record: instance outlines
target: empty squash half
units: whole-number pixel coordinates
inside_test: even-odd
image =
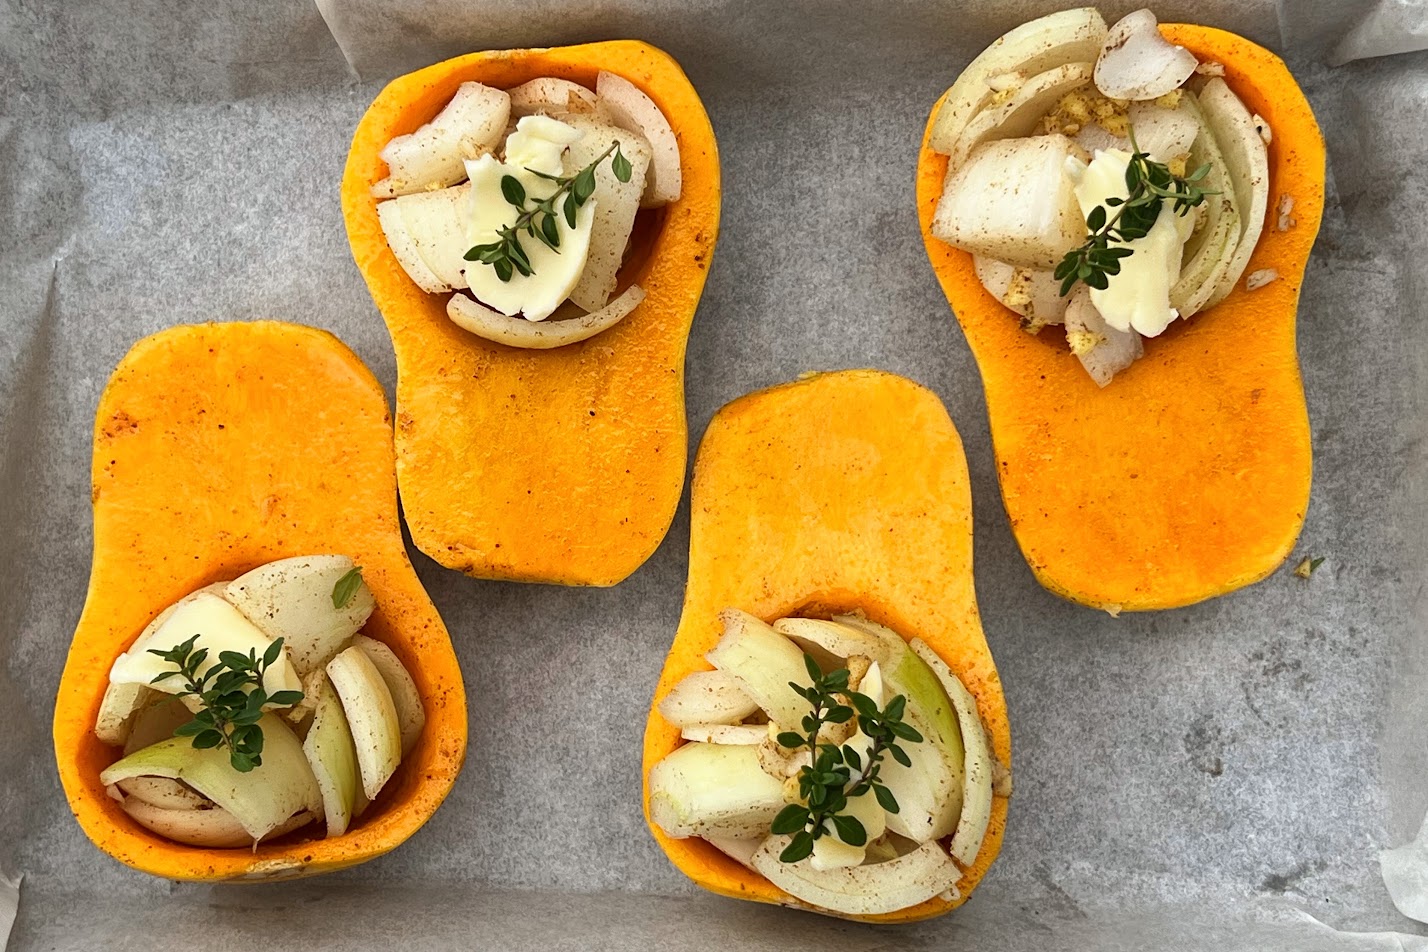
[[[115,371],[99,401],[93,447],[93,560],[88,593],[59,687],[53,737],[60,776],[72,810],[93,843],[133,868],[171,879],[215,881],[295,878],[340,869],[378,856],[401,844],[430,817],[448,793],[464,761],[467,729],[463,683],[446,629],[407,560],[398,516],[390,418],[380,385],[353,353],[324,330],[274,322],[185,325],[157,333],[134,346]],[[99,774],[122,754],[95,737],[94,724],[114,661],[162,609],[199,588],[276,559],[313,552],[341,552],[360,564],[377,606],[364,629],[392,649],[412,675],[426,708],[427,723],[412,751],[365,815],[341,836],[325,839],[293,834],[254,849],[208,849],[179,845],[143,829],[106,793]]]
[[[1300,286],[1323,211],[1325,164],[1324,142],[1303,93],[1280,58],[1237,35],[1198,25],[1165,24],[1161,32],[1206,63],[1221,63],[1228,86],[1271,127],[1269,217],[1287,195],[1293,199],[1293,226],[1284,231],[1268,220],[1245,273],[1274,270],[1279,278],[1252,291],[1241,280],[1222,302],[1145,343],[1145,355],[1100,390],[1057,335],[1029,336],[979,281],[970,255],[935,238],[930,231],[948,160],[923,142],[916,181],[919,218],[932,267],[967,337],[982,374],[1003,500],[1021,550],[1040,583],[1062,597],[1109,611],[1174,608],[1226,593],[1266,577],[1287,558],[1301,529],[1309,499],[1311,472],[1310,430],[1296,353],[1295,322]]]
[[[652,833],[675,865],[698,884],[723,896],[796,906],[800,902],[700,838],[671,839],[650,817],[650,769],[681,745],[681,730],[659,712],[658,703],[687,675],[711,668],[704,656],[721,638],[720,610],[738,608],[768,622],[787,616],[826,618],[858,611],[909,639],[922,638],[971,692],[997,762],[1010,764],[1010,733],[1001,684],[981,628],[972,575],[972,513],[967,469],[959,436],[938,397],[921,386],[889,373],[866,370],[824,374],[748,395],[717,412],[698,450],[694,473],[688,583],[681,621],[656,690],[644,738],[644,806]],[[954,900],[936,897],[900,911],[856,918],[877,922],[912,921],[942,914],[964,902],[1000,851],[1008,799],[994,795],[990,820],[973,864],[964,868]]]
[[[416,546],[442,564],[476,577],[581,585],[615,585],[642,564],[665,537],[683,487],[687,440],[683,355],[717,235],[720,193],[718,156],[711,126],[695,90],[670,56],[641,42],[614,41],[562,48],[473,53],[397,78],[376,98],[356,130],[342,182],[343,211],[352,252],[392,336],[398,366],[396,448],[399,484],[405,516]],[[646,295],[629,317],[585,340],[546,350],[514,348],[474,335],[447,317],[447,294],[426,294],[404,273],[383,234],[371,188],[388,173],[379,153],[394,136],[412,132],[435,115],[466,80],[506,90],[538,77],[566,79],[592,89],[601,70],[619,74],[648,95],[668,119],[678,140],[684,188],[677,201],[640,213],[615,294],[637,283]]]

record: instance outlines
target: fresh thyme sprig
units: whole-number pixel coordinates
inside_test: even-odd
[[[178,666],[178,670],[163,672],[150,681],[155,684],[176,676],[183,678],[185,688],[177,697],[196,696],[203,705],[194,718],[176,729],[173,736],[191,736],[193,748],[228,747],[232,768],[245,774],[260,765],[264,739],[259,722],[266,704],[288,706],[303,700],[303,691],[287,690],[268,695],[263,686],[263,674],[281,656],[283,639],[279,637],[269,645],[260,659],[253,649],[246,655],[232,651],[220,652],[218,662],[202,671],[209,654],[206,648],[193,650],[199,635],[195,636],[167,651],[152,649],[148,651]]]
[[[498,229],[498,241],[471,247],[463,258],[492,266],[501,282],[509,282],[515,272],[527,277],[533,274],[531,262],[520,240],[522,231],[559,253],[560,238],[556,206],[563,196],[562,211],[569,228],[576,228],[577,211],[593,196],[596,186],[595,171],[605,157],[611,157],[611,169],[620,182],[629,182],[632,174],[631,162],[622,154],[618,141],[613,141],[609,147],[587,166],[571,176],[556,176],[528,169],[532,174],[557,184],[555,191],[544,199],[529,199],[522,183],[513,175],[503,175],[500,185],[504,198],[520,212],[515,221]]]
[[[825,675],[812,657],[805,653],[804,662],[813,684],[806,688],[790,682],[794,690],[812,704],[812,712],[801,720],[804,734],[789,731],[778,734],[779,745],[794,750],[806,748],[813,753],[813,764],[802,767],[798,776],[801,802],[784,807],[771,824],[773,834],[793,834],[790,844],[779,854],[782,863],[798,862],[811,854],[816,840],[828,833],[829,822],[843,841],[852,846],[866,845],[867,831],[856,817],[844,813],[850,800],[872,791],[880,806],[891,814],[900,810],[893,792],[880,780],[881,760],[885,753],[904,766],[911,766],[910,758],[897,742],[922,743],[922,734],[902,720],[906,701],[902,695],[895,696],[881,711],[870,697],[848,689],[849,671],[845,667]],[[862,755],[849,744],[820,743],[819,738],[823,725],[847,723],[856,714],[859,728],[873,742]]]
[[[1060,296],[1066,296],[1078,281],[1101,291],[1108,287],[1108,276],[1120,273],[1120,260],[1132,254],[1133,250],[1126,247],[1112,247],[1144,237],[1155,223],[1165,200],[1171,200],[1175,211],[1182,216],[1203,202],[1206,196],[1219,193],[1198,187],[1212,167],[1207,163],[1182,177],[1172,175],[1168,166],[1154,161],[1137,146],[1132,129],[1130,136],[1133,154],[1125,173],[1127,198],[1109,197],[1103,205],[1098,205],[1086,216],[1087,240],[1083,245],[1065,255],[1054,271],[1054,277],[1061,281]],[[1108,213],[1107,206],[1116,210]]]

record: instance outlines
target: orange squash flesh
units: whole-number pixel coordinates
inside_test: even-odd
[[[671,57],[641,42],[615,41],[563,48],[479,53],[459,57],[396,79],[380,94],[357,127],[342,184],[343,210],[352,251],[392,337],[398,369],[396,438],[399,482],[405,516],[416,546],[442,564],[477,577],[582,585],[614,585],[641,565],[665,537],[683,487],[687,434],[684,404],[684,358],[686,342],[718,232],[720,187],[717,151],[708,118],[693,87]],[[592,88],[601,69],[626,77],[651,97],[667,117],[679,140],[683,179],[682,197],[659,211],[643,212],[618,287],[638,283],[648,294],[641,306],[616,326],[584,342],[544,351],[516,349],[487,341],[460,329],[445,316],[446,294],[425,294],[405,274],[386,244],[369,188],[388,172],[378,153],[390,139],[430,121],[464,80],[506,89],[539,76],[558,76]]]
[[[659,715],[657,703],[686,675],[712,667],[702,657],[720,638],[719,610],[736,606],[768,621],[791,615],[822,617],[859,610],[908,638],[921,637],[943,658],[976,698],[997,759],[1010,765],[1010,733],[1001,683],[981,628],[972,576],[972,514],[968,476],[960,438],[938,397],[922,387],[894,374],[865,370],[825,374],[748,395],[724,407],[712,420],[697,454],[693,484],[689,576],[681,621],[657,687],[644,736],[645,816],[655,837],[675,865],[698,884],[724,896],[797,906],[799,902],[699,838],[672,839],[649,819],[649,769],[681,744],[680,731]],[[876,922],[913,921],[939,915],[963,903],[999,853],[1008,801],[998,795],[982,850],[958,884],[961,898],[951,902],[936,898],[905,910],[863,919]]]
[[[919,218],[931,264],[970,344],[982,374],[1003,500],[1021,550],[1040,583],[1060,596],[1109,611],[1175,608],[1226,593],[1266,577],[1288,557],[1302,525],[1309,500],[1311,469],[1310,431],[1295,347],[1295,315],[1303,275],[1323,210],[1325,162],[1324,143],[1307,101],[1283,62],[1267,50],[1231,33],[1197,25],[1165,24],[1162,32],[1206,61],[1223,63],[1226,83],[1272,128],[1270,217],[1246,273],[1273,267],[1280,279],[1251,293],[1241,281],[1223,303],[1145,342],[1145,355],[1103,389],[1097,388],[1053,328],[1036,337],[1024,334],[1011,314],[976,279],[971,256],[936,239],[929,230],[948,161],[922,143],[917,182]],[[1282,195],[1293,196],[1296,225],[1284,233],[1275,229],[1276,208]]]
[[[93,843],[133,868],[172,879],[214,881],[294,878],[340,869],[379,856],[403,842],[431,816],[450,789],[464,761],[467,729],[463,683],[446,629],[407,560],[400,529],[389,413],[380,385],[353,353],[325,331],[277,322],[181,325],[138,342],[116,369],[99,401],[93,449],[94,558],[88,593],[59,687],[53,737],[60,776],[72,810]],[[273,559],[316,553],[346,553],[360,565],[377,605],[364,631],[391,647],[414,676],[428,715],[420,740],[369,810],[343,836],[322,840],[322,822],[254,850],[197,848],[172,843],[138,826],[105,791],[98,774],[121,756],[94,736],[93,729],[112,663],[161,609],[204,584],[231,578]]]

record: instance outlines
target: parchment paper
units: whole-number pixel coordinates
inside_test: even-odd
[[[0,862],[27,877],[10,949],[244,949],[279,943],[336,949],[878,948],[1121,949],[1424,949],[1423,929],[1396,913],[1379,878],[1377,852],[1408,840],[1428,804],[1425,474],[1427,230],[1428,53],[1324,64],[1374,6],[1366,3],[1177,2],[1156,5],[1160,16],[1222,25],[1282,51],[1311,99],[1330,145],[1331,205],[1303,289],[1300,350],[1315,440],[1314,494],[1298,555],[1327,559],[1308,583],[1283,570],[1257,586],[1190,609],[1111,619],[1040,590],[1018,553],[999,502],[978,373],[926,262],[912,204],[916,149],[929,106],[972,55],[1009,26],[1063,4],[976,0],[760,3],[755,0],[429,0],[388,7],[373,0],[173,5],[0,0],[0,328]],[[702,895],[669,865],[644,829],[639,806],[640,738],[650,693],[678,618],[686,565],[687,502],[651,562],[613,591],[475,582],[413,556],[452,633],[474,703],[467,770],[429,826],[386,858],[311,883],[254,887],[178,886],[130,871],[97,852],[67,813],[48,742],[54,691],[85,592],[89,557],[89,446],[95,404],[107,375],[135,339],[172,323],[278,317],[330,328],[355,348],[391,391],[395,370],[386,333],[347,250],[337,191],[351,130],[385,79],[464,50],[621,37],[647,38],[678,57],[702,93],[719,137],[725,187],[722,235],[688,352],[688,404],[692,442],[723,402],[810,369],[877,365],[921,380],[942,395],[965,438],[976,503],[977,594],[1011,707],[1017,789],[1002,857],[966,908],[932,924],[881,931]]]

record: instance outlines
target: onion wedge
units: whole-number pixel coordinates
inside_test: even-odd
[[[203,848],[235,848],[253,844],[255,840],[230,812],[221,808],[192,809],[182,810],[164,809],[135,798],[127,798],[123,804],[124,810],[140,825],[172,841]],[[266,834],[269,839],[284,835],[311,822],[315,818],[312,813],[304,811],[281,823]]]
[[[1183,101],[1193,110],[1202,128],[1191,150],[1190,168],[1209,163],[1211,169],[1201,184],[1206,190],[1219,193],[1205,197],[1205,222],[1184,248],[1189,259],[1182,262],[1181,275],[1171,290],[1171,303],[1183,320],[1202,310],[1232,264],[1240,237],[1240,215],[1234,184],[1228,175],[1226,163],[1210,127],[1194,96],[1186,91]]]
[[[1091,61],[1066,64],[1036,75],[1028,80],[1003,104],[985,109],[968,123],[949,155],[948,170],[959,168],[978,146],[989,141],[1024,137],[1032,135],[1041,119],[1067,94],[1090,82],[1093,68]]]
[[[168,810],[195,810],[213,806],[212,802],[179,781],[163,777],[141,776],[118,780],[116,785],[126,798],[132,798],[156,808]]]
[[[830,661],[836,661],[839,666],[856,655],[884,664],[892,659],[892,652],[883,640],[869,633],[840,622],[808,618],[788,617],[775,621],[773,628],[794,642],[804,651],[816,657],[820,652]],[[832,670],[824,665],[824,671]]]
[[[1023,329],[1033,334],[1045,326],[1063,324],[1067,300],[1059,294],[1060,282],[1055,279],[1053,272],[1041,269],[1022,268],[984,256],[974,256],[974,269],[984,288],[1005,306],[1025,319],[1021,323]]]
[[[321,791],[296,738],[281,718],[267,713],[259,722],[263,735],[262,765],[245,774],[232,769],[227,748],[195,749],[188,737],[171,738],[132,753],[100,773],[100,782],[106,786],[134,777],[149,776],[180,780],[233,815],[251,839],[260,839],[301,811],[322,811]]]
[[[402,750],[404,756],[414,747],[425,724],[425,714],[420,692],[412,676],[389,646],[379,641],[358,634],[351,643],[362,650],[377,669],[392,696],[401,730]]]
[[[510,116],[514,119],[534,114],[541,114],[559,118],[567,114],[587,114],[593,112],[596,106],[596,94],[584,86],[567,80],[554,77],[540,77],[507,90],[510,101]]]
[[[1269,169],[1267,147],[1256,126],[1254,118],[1236,94],[1220,78],[1211,78],[1201,89],[1197,98],[1206,123],[1221,151],[1240,212],[1240,230],[1234,254],[1204,308],[1212,307],[1227,296],[1247,269],[1263,229],[1269,204]]]
[[[738,725],[702,724],[688,726],[681,729],[681,737],[686,741],[716,744],[739,745],[758,745],[768,739],[767,727],[756,725]]]
[[[620,127],[640,135],[651,145],[652,155],[640,204],[643,208],[657,207],[677,200],[682,192],[682,169],[677,138],[663,113],[650,97],[628,80],[613,73],[603,71],[598,74],[596,87],[601,109]]]
[[[370,800],[374,799],[395,771],[401,760],[401,736],[398,718],[392,697],[378,669],[360,648],[352,647],[345,650],[328,662],[326,671],[338,696],[355,744],[364,794]]]
[[[447,315],[452,321],[467,331],[487,340],[513,347],[528,349],[551,349],[586,340],[612,327],[631,313],[644,300],[645,292],[637,285],[631,285],[626,291],[598,310],[578,317],[532,322],[518,316],[505,316],[463,294],[454,294],[447,303]]]
[[[1116,374],[1128,367],[1145,353],[1141,335],[1132,329],[1121,331],[1110,326],[1092,303],[1086,287],[1082,284],[1071,294],[1065,317],[1068,341],[1081,364],[1099,387],[1106,387]],[[1085,335],[1091,342],[1089,347],[1077,345],[1077,335]]]
[[[970,866],[975,860],[985,836],[990,821],[992,798],[992,755],[974,698],[962,682],[930,647],[919,638],[911,641],[911,649],[937,676],[956,709],[965,751],[965,784],[961,817],[957,825],[950,848],[951,856],[965,866]]]
[[[321,669],[366,622],[375,608],[375,599],[368,585],[361,579],[343,607],[336,607],[333,601],[335,584],[355,568],[353,560],[345,555],[317,555],[282,559],[268,563],[241,576],[227,586],[224,597],[271,638],[282,637],[294,668],[300,677]]]
[[[754,746],[689,743],[676,749],[653,767],[648,777],[650,818],[670,837],[706,836],[748,838],[766,834],[774,818],[784,806],[783,783],[765,773],[759,765]]]
[[[379,153],[389,168],[389,176],[374,184],[371,194],[382,199],[449,186],[465,178],[464,160],[494,150],[505,132],[511,109],[511,98],[506,92],[473,82],[462,83],[448,103],[435,118],[412,133],[395,137]]]
[[[963,70],[949,91],[936,117],[929,141],[932,150],[945,154],[950,154],[967,125],[995,95],[996,91],[991,83],[997,76],[1016,73],[1032,75],[1073,62],[1093,62],[1100,52],[1107,32],[1104,20],[1094,7],[1085,7],[1051,14],[1018,26],[992,43]]]
[[[302,747],[320,789],[328,837],[340,836],[347,830],[357,805],[363,794],[361,776],[355,744],[341,702],[329,681],[325,677],[317,692],[317,704],[313,721]]]
[[[679,728],[713,724],[735,725],[759,709],[758,703],[751,698],[734,677],[721,671],[715,670],[692,673],[678,682],[658,704],[658,711],[667,722]]]
[[[838,914],[862,916],[890,913],[913,906],[947,892],[956,893],[956,885],[963,874],[937,843],[930,842],[899,858],[882,863],[818,871],[806,860],[791,864],[780,862],[779,855],[789,842],[788,836],[772,836],[751,856],[750,865],[776,886],[800,901]]]
[[[1095,85],[1106,97],[1125,100],[1144,100],[1155,99],[1180,87],[1194,72],[1199,63],[1196,57],[1185,48],[1172,44],[1161,35],[1155,14],[1146,8],[1127,14],[1109,29],[1095,67]]]
[[[809,703],[793,691],[791,683],[806,685],[811,683],[801,653],[792,642],[756,617],[736,609],[724,609],[719,615],[725,631],[718,644],[705,655],[706,659],[718,669],[736,678],[747,695],[752,698],[774,723],[787,728],[796,728],[810,711]]]

